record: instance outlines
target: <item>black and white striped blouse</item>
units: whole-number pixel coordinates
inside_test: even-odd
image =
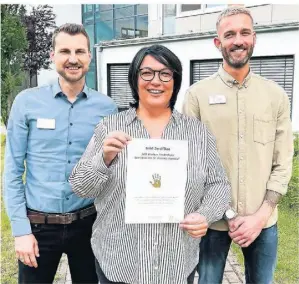
[[[96,257],[106,277],[112,281],[139,284],[175,284],[186,283],[188,277],[198,263],[199,245],[200,240],[190,237],[187,232],[180,229],[178,224],[169,223],[163,224],[125,224],[124,214],[125,210],[127,150],[126,148],[115,158],[108,169],[104,163],[102,153],[103,140],[110,131],[122,131],[134,138],[150,138],[148,132],[136,115],[136,110],[132,108],[126,111],[104,118],[97,126],[94,134],[84,154],[79,162],[74,168],[69,180],[76,194],[83,197],[96,197],[97,218],[94,224],[91,243]],[[188,140],[188,152],[187,179],[185,191],[185,215],[196,211],[205,216],[209,224],[221,219],[231,199],[229,183],[216,151],[215,140],[207,129],[198,119],[185,116],[174,110],[170,120],[162,135],[162,139]]]

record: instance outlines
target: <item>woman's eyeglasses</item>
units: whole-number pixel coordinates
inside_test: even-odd
[[[141,78],[145,81],[151,81],[154,79],[156,71],[158,74],[159,79],[163,82],[169,82],[173,77],[173,71],[168,68],[166,68],[159,70],[154,70],[148,67],[144,67],[146,68],[139,69],[139,74]]]

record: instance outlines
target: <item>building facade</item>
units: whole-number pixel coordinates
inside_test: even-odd
[[[94,46],[93,53],[93,60],[87,79],[88,85],[112,97],[117,104],[120,110],[126,109],[131,101],[131,92],[127,80],[128,67],[134,56],[140,48],[154,44],[163,44],[173,51],[181,60],[183,67],[183,77],[181,90],[175,107],[180,111],[182,106],[184,95],[188,87],[195,82],[213,74],[218,68],[222,61],[220,52],[214,47],[213,40],[216,34],[215,24],[220,11],[224,9],[227,5],[191,4],[161,4],[139,5],[130,4],[124,5],[93,5],[81,5],[81,21],[86,28]],[[258,5],[245,5],[251,10],[255,23],[255,29],[257,33],[257,42],[251,62],[251,67],[254,72],[275,81],[285,89],[289,97],[292,109],[292,123],[294,132],[299,130],[299,5],[265,4]]]

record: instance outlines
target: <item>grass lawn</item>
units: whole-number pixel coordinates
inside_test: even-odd
[[[14,247],[14,241],[11,234],[10,225],[8,218],[5,212],[2,196],[2,181],[1,184],[1,240],[1,283],[10,284],[17,283],[17,261],[15,256]],[[4,152],[5,136],[1,134],[1,178],[3,172]]]
[[[275,283],[282,284],[292,284],[299,283],[299,250],[298,246],[299,242],[298,219],[298,213],[288,208],[284,207],[280,207],[279,210],[278,228],[279,234],[278,255],[278,259],[277,266],[275,273]],[[232,247],[233,251],[237,256],[239,263],[243,263],[243,257],[241,249],[237,245],[233,244]]]

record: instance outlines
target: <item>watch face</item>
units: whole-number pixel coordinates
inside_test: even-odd
[[[236,213],[233,211],[235,210],[229,209],[226,211],[226,217],[229,219],[231,219],[235,217]]]

